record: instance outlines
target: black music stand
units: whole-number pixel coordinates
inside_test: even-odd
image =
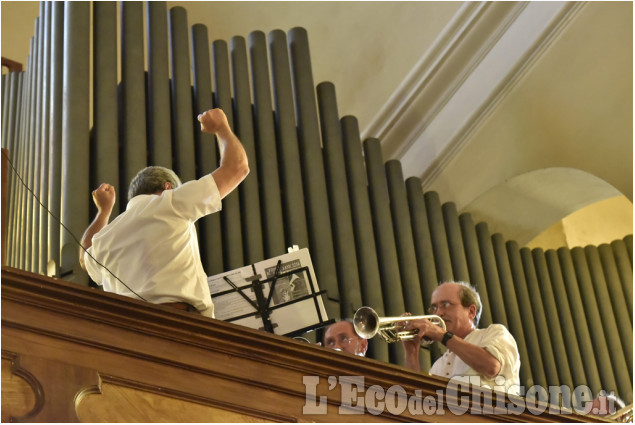
[[[216,312],[216,318],[277,334],[292,337],[320,328],[334,322],[328,319],[321,297],[326,291],[319,291],[308,251],[304,249],[225,273],[208,278]]]

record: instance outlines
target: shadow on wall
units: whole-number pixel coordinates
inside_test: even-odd
[[[487,222],[491,233],[501,233],[506,239],[515,240],[521,246],[540,247],[546,249],[567,246],[571,247],[605,243],[632,234],[632,224],[633,212],[632,203],[617,189],[598,177],[577,169],[556,167],[536,170],[514,177],[501,184],[490,189],[465,206],[462,212],[471,212],[475,223],[483,221]]]

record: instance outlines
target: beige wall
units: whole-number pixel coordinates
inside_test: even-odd
[[[316,85],[323,81],[332,81],[337,89],[339,115],[356,115],[363,130],[395,90],[461,6],[461,2],[325,1],[285,1],[245,2],[241,1],[197,2],[170,2],[168,8],[181,4],[186,7],[190,25],[199,22],[207,25],[211,40],[220,39],[227,40],[236,35],[247,37],[251,31],[259,30],[267,33],[275,29],[287,31],[294,27],[304,27],[308,32],[314,81]]]
[[[39,15],[39,2],[29,1],[2,1],[0,4],[0,11],[2,15],[1,26],[1,56],[19,62],[26,66],[27,61],[27,57],[29,53],[30,40],[34,33],[35,20]]]
[[[632,203],[623,196],[616,196],[581,209],[559,221],[525,245],[530,248],[556,249],[565,246],[572,248],[578,246],[583,247],[587,245],[598,245],[622,238],[633,233]]]

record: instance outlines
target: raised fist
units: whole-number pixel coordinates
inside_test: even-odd
[[[106,183],[102,183],[97,189],[92,192],[93,200],[97,207],[99,211],[110,212],[114,205],[116,197],[115,190],[113,186]]]
[[[201,131],[208,133],[215,134],[224,129],[229,129],[229,125],[225,113],[221,109],[217,108],[206,111],[198,116],[198,120],[201,124]]]

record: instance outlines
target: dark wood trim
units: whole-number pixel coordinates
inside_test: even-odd
[[[1,61],[2,67],[7,67],[10,73],[11,72],[21,72],[23,69],[23,65],[20,63],[9,59],[4,57],[1,57]]]
[[[9,154],[8,150],[2,147],[1,162],[2,166],[1,173],[1,201],[0,205],[1,211],[1,222],[0,226],[1,238],[1,264],[2,266],[6,265],[6,248],[8,224],[7,218],[8,214],[8,181],[9,159],[8,161]]]

